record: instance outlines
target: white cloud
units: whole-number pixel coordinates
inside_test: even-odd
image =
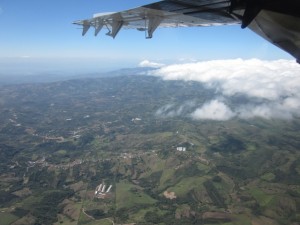
[[[211,102],[205,103],[202,107],[195,110],[191,115],[192,118],[198,120],[202,119],[215,120],[221,121],[228,120],[232,118],[236,115],[229,107],[222,102],[218,100],[212,100]]]
[[[266,61],[255,59],[247,60],[238,59],[234,60],[220,60],[183,64],[178,64],[166,66],[150,72],[150,75],[160,76],[167,80],[189,80],[198,81],[204,83],[209,87],[213,87],[218,85],[224,95],[231,96],[238,93],[242,93],[252,97],[256,97],[274,100],[287,93],[292,94],[298,94],[300,89],[300,66],[293,61],[288,60]]]
[[[269,103],[271,104],[250,105],[242,105],[237,109],[236,110],[238,117],[245,119],[256,117],[259,117],[267,119],[273,118],[282,119],[290,119],[292,118],[294,113],[285,108],[282,104],[274,103]]]
[[[299,107],[299,101],[295,102],[289,99],[286,101],[285,99],[282,103],[275,102],[256,104],[241,104],[236,107],[232,109],[223,102],[218,100],[214,100],[207,102],[201,107],[197,109],[190,115],[193,119],[198,120],[206,120],[204,119],[224,121],[228,120],[234,117],[242,118],[243,119],[247,119],[257,117],[268,119],[272,118],[283,119],[292,119],[295,114],[299,115],[298,111]],[[292,103],[290,106],[286,105]]]
[[[159,117],[165,118],[168,117],[185,116],[188,112],[190,109],[194,108],[196,103],[193,101],[187,101],[182,104],[182,105],[168,104],[158,109],[155,114],[158,118]]]
[[[139,63],[139,67],[148,67],[159,68],[163,66],[164,66],[164,64],[153,62],[152,62],[148,60],[143,60],[143,61]]]
[[[238,59],[233,60],[218,60],[212,61],[191,63],[168,65],[149,72],[149,75],[159,76],[166,80],[172,80],[197,81],[203,83],[206,87],[218,89],[218,94],[223,96],[229,98],[238,94],[244,95],[250,98],[260,99],[260,103],[252,104],[244,103],[231,109],[222,102],[215,100],[207,103],[192,114],[192,118],[205,119],[203,118],[212,119],[206,116],[209,112],[213,112],[216,119],[221,121],[221,118],[230,118],[236,115],[242,118],[249,118],[257,116],[265,118],[292,118],[293,115],[300,115],[300,65],[291,60],[286,60],[266,61],[255,59],[246,60]],[[214,108],[220,110],[219,114]]]
[[[155,115],[159,117],[170,117],[174,116],[173,109],[171,109],[175,106],[173,104],[170,104],[166,105],[160,108],[156,111]]]

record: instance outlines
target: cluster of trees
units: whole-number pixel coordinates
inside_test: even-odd
[[[150,225],[149,224],[153,225],[158,224],[173,225],[192,224],[198,224],[200,225],[205,223],[202,223],[202,219],[194,216],[186,217],[178,219],[179,218],[175,218],[175,213],[173,212],[168,212],[164,214],[160,214],[157,212],[153,211],[149,211],[145,214],[144,218],[145,222],[140,224]]]
[[[203,183],[203,184],[206,189],[207,192],[211,200],[213,201],[214,205],[215,205],[221,208],[227,208],[227,207],[225,203],[224,199],[220,194],[214,185],[212,181],[208,180]]]
[[[9,192],[5,191],[0,191],[0,207],[4,207],[6,204],[11,202],[17,198],[17,197]]]
[[[211,146],[210,150],[216,152],[225,153],[223,154],[230,153],[238,153],[244,150],[245,150],[245,145],[243,141],[231,135],[225,135],[224,139],[222,140],[218,143]]]
[[[55,190],[51,191],[47,191],[39,202],[36,202],[32,205],[31,210],[32,215],[37,218],[36,223],[37,224],[50,225],[57,221],[57,215],[62,209],[63,208],[58,206],[64,199],[69,198],[75,194],[72,190]]]

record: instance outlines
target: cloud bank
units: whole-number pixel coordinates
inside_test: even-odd
[[[218,94],[215,98],[199,106],[190,116],[195,119],[227,120],[237,116],[245,119],[255,117],[290,119],[294,116],[300,116],[300,65],[290,60],[265,61],[256,59],[245,60],[239,59],[234,60],[220,60],[163,66],[160,68],[149,72],[149,75],[158,76],[166,80],[198,81],[202,83],[208,88],[215,89]],[[249,99],[256,99],[256,102],[250,103],[241,103],[230,106],[226,104],[226,100],[238,95],[246,96]],[[218,100],[221,95],[225,100]]]

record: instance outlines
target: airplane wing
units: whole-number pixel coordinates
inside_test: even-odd
[[[110,31],[106,34],[114,38],[115,38],[121,28],[130,29],[136,29],[140,31],[147,31],[147,38],[151,38],[155,30],[159,27],[163,28],[174,27],[184,27],[207,26],[231,24],[237,24],[241,22],[226,12],[229,5],[229,1],[219,0],[201,0],[195,8],[194,3],[191,5],[187,4],[194,1],[163,1],[128,10],[114,13],[102,13],[96,14],[90,19],[75,21],[74,24],[83,26],[82,36],[86,34],[90,27],[95,27],[95,37],[103,27],[107,28]]]
[[[107,35],[115,38],[121,29],[136,29],[146,33],[146,38],[152,38],[154,31],[159,27],[163,28],[174,27],[195,27],[225,25],[241,24],[242,28],[249,28],[264,38],[292,55],[300,62],[300,0],[164,0],[125,11],[112,13],[100,13],[96,14],[90,19],[76,21],[73,23],[82,26],[82,35],[85,35],[92,26],[96,37],[103,27],[108,29]]]

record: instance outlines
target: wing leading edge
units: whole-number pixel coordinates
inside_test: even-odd
[[[90,19],[75,21],[74,24],[82,26],[82,35],[85,35],[92,26],[96,37],[103,27],[108,30],[107,35],[115,38],[121,29],[136,29],[146,33],[146,38],[152,38],[155,31],[158,27],[164,28],[175,27],[193,27],[212,26],[241,24],[242,29],[248,27],[261,36],[275,45],[291,54],[300,62],[300,0],[166,0],[120,12],[106,13],[100,13],[96,14]]]

